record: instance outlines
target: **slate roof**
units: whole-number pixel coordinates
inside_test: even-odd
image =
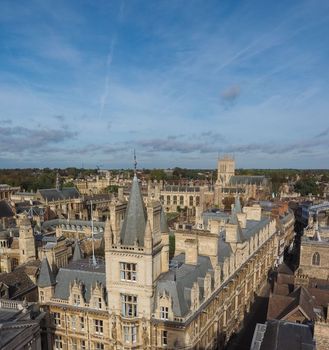
[[[205,256],[198,256],[197,266],[185,264],[185,254],[181,253],[173,258],[172,262],[174,262],[177,267],[173,267],[166,273],[161,276],[157,284],[157,292],[161,295],[164,291],[172,297],[173,303],[173,311],[176,316],[181,317],[185,316],[189,311],[191,304],[190,295],[190,291],[194,283],[195,282],[199,282],[200,286],[203,287],[203,280],[207,272],[212,270],[212,265],[209,257]],[[201,301],[203,297],[203,289],[201,288],[200,299]]]
[[[264,176],[250,176],[234,175],[236,176],[232,176],[229,181],[230,185],[248,185],[248,184],[260,186],[260,185],[264,185],[266,182],[266,177]]]
[[[105,288],[106,285],[105,270],[104,266],[93,267],[87,260],[71,263],[68,267],[64,268],[60,268],[56,278],[57,285],[56,283],[55,289],[54,298],[58,298],[64,300],[68,300],[70,293],[70,283],[76,280],[81,281],[84,286],[84,297],[86,302],[89,303],[91,295],[91,288],[98,282],[102,283]]]
[[[266,330],[261,344],[259,348],[252,348],[252,350],[256,349],[263,350],[290,350],[294,349],[305,350],[316,350],[315,343],[313,340],[312,332],[309,326],[301,324],[294,323],[283,321],[273,320],[266,322]]]
[[[48,258],[44,257],[41,263],[41,266],[39,275],[37,283],[39,287],[46,287],[53,286],[56,282],[55,278],[52,272],[47,259]]]
[[[75,187],[69,187],[65,188],[59,189],[54,188],[50,189],[40,189],[39,192],[43,199],[49,201],[55,201],[67,199],[72,198],[79,198],[80,196],[79,192],[78,191]]]
[[[6,200],[1,200],[0,203],[0,218],[13,217],[15,215],[12,209]]]
[[[193,186],[175,185],[167,185],[164,187],[164,191],[171,192],[200,192],[200,187],[198,186]]]
[[[146,224],[146,218],[147,218],[142,196],[140,188],[136,174],[133,179],[132,186],[130,194],[124,221],[120,232],[121,242],[122,245],[134,245],[135,241],[139,246],[144,246],[144,236]]]

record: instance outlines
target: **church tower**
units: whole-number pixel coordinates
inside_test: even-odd
[[[22,216],[24,217],[20,220],[19,231],[19,238],[20,260],[20,264],[24,263],[28,261],[33,260],[32,261],[36,259],[36,253],[35,240],[31,223],[27,216]]]
[[[230,178],[235,175],[235,160],[232,158],[228,156],[224,156],[224,157],[218,160],[218,167],[217,180],[217,184],[221,184],[225,186],[225,185],[229,184]]]
[[[169,260],[169,247],[168,230],[163,217],[161,203],[154,201],[150,201],[145,208],[137,176],[135,173],[124,219],[119,232],[115,233],[115,227],[111,228],[111,223],[115,222],[114,217],[107,221],[104,234],[105,238],[106,280],[109,297],[108,304],[111,320],[111,332],[116,335],[118,346],[127,349],[135,348],[139,344],[143,344],[145,349],[150,349],[151,333],[150,321],[153,311],[153,302],[155,282],[161,273],[168,270]]]

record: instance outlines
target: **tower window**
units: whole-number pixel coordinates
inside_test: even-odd
[[[137,339],[137,326],[133,325],[124,325],[123,328],[123,332],[124,342],[127,343],[136,343]]]
[[[122,281],[136,281],[137,276],[136,271],[136,265],[138,264],[121,262],[120,265],[120,277]]]
[[[122,310],[122,316],[127,317],[137,317],[137,296],[129,295],[125,294],[121,294],[121,300],[122,306],[121,304]]]
[[[312,260],[312,265],[314,265],[319,266],[320,264],[320,254],[317,252],[316,251],[313,255]]]

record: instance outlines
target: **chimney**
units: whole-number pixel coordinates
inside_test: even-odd
[[[185,242],[185,264],[194,265],[198,264],[197,263],[198,257],[198,243],[196,239],[186,239]]]
[[[244,229],[246,228],[247,214],[245,213],[237,213],[237,217],[241,228]]]

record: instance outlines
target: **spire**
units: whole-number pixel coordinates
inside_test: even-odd
[[[77,239],[75,242],[74,252],[72,261],[78,261],[83,259],[83,256]]]
[[[52,286],[56,284],[56,280],[52,272],[48,262],[47,257],[44,257],[41,263],[40,271],[37,284],[39,288],[40,286],[41,288],[45,287],[49,287]]]
[[[169,231],[168,227],[167,218],[165,213],[163,209],[164,208],[161,208],[160,225],[160,229],[161,233],[168,233]]]
[[[135,174],[132,182],[132,186],[130,194],[124,221],[121,229],[120,236],[122,245],[133,245],[136,241],[139,246],[144,246],[144,235],[146,223],[146,214],[144,206],[143,200],[138,181],[136,173]]]

